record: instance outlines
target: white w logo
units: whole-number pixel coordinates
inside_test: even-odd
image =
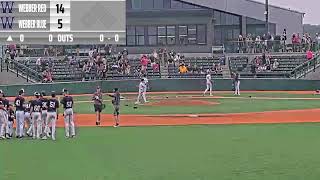
[[[8,13],[12,13],[12,9],[13,9],[14,2],[9,2],[11,1],[7,2],[9,1],[3,2],[2,0],[1,3],[3,13],[7,13],[7,9],[8,11]]]
[[[5,17],[1,17],[1,21],[2,23],[3,29],[7,29],[7,25],[9,29],[12,29],[14,18],[14,17]],[[11,22],[10,19],[10,18],[11,18]]]

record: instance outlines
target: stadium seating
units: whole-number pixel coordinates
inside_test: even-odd
[[[184,61],[185,65],[189,65],[189,63],[192,67],[195,65],[199,68],[199,72],[190,72],[183,74],[179,73],[179,67],[177,67],[173,64],[169,64],[168,67],[168,73],[170,78],[204,78],[205,74],[208,69],[212,69],[214,62],[215,64],[220,63],[220,58],[204,57],[192,57],[190,58],[186,58]],[[214,78],[222,78],[222,73],[213,73],[212,76]],[[201,72],[200,70],[201,68]]]
[[[271,64],[273,64],[276,59],[279,64],[279,65],[276,69],[272,69],[269,71],[257,71],[256,73],[256,77],[259,78],[290,78],[291,73],[295,68],[303,63],[307,60],[305,55],[272,55],[270,59]],[[252,62],[247,58],[249,57],[245,57],[241,56],[243,57],[233,57],[229,58],[229,62],[230,70],[233,72],[240,72],[242,78],[250,78],[254,77],[254,75],[251,71]]]
[[[53,60],[54,64],[53,69],[53,73],[52,73],[54,81],[79,81],[84,77],[84,73],[82,72],[82,68],[80,68],[80,63],[87,61],[90,58],[86,57],[81,57],[75,65],[70,65],[68,61],[64,61],[62,57],[58,57]],[[131,73],[128,75],[124,75],[115,70],[112,70],[111,65],[116,62],[115,58],[108,58],[108,65],[109,65],[106,79],[139,79],[139,73],[134,73],[134,69],[140,70],[140,59],[129,59],[129,63],[131,67]],[[25,65],[34,70],[37,70],[40,75],[43,70],[37,68],[36,63],[38,57],[31,57],[29,58],[16,58],[17,62]],[[161,76],[160,72],[154,72],[150,64],[149,63],[147,71],[149,78],[160,78]],[[90,73],[86,75],[86,80],[96,80],[96,69],[92,68]]]

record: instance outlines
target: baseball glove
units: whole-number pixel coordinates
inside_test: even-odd
[[[106,105],[104,104],[102,104],[102,110],[106,108]]]

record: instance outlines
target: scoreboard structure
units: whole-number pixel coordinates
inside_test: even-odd
[[[62,45],[87,44],[125,44],[126,40],[126,0],[16,0],[14,1],[0,1],[0,42],[3,44],[29,44]]]

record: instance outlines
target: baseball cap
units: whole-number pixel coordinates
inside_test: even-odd
[[[39,92],[35,92],[34,95],[36,96],[40,96],[40,93]]]
[[[3,90],[0,90],[0,94],[3,94]]]

